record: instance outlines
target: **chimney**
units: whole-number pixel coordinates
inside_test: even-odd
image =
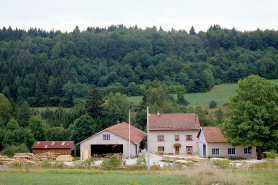
[[[157,116],[160,116],[160,111],[157,111]]]
[[[198,122],[198,116],[199,115],[195,114],[195,122]]]
[[[121,123],[119,122],[121,121],[117,121],[117,124]]]

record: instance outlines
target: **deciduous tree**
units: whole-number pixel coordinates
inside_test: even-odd
[[[245,146],[256,146],[258,153],[257,159],[261,159],[262,150],[267,149],[273,148],[277,147],[278,143],[278,95],[274,84],[256,75],[252,75],[242,80],[239,80],[238,85],[235,96],[230,96],[230,104],[228,107],[229,117],[221,124],[221,128],[222,132],[228,143],[230,143],[234,146],[242,145]]]

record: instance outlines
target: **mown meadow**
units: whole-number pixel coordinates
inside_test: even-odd
[[[235,90],[238,86],[238,84],[220,84],[222,85],[217,85],[212,88],[212,90],[206,93],[196,93],[186,94],[184,95],[186,100],[190,102],[190,105],[188,106],[200,105],[203,107],[207,108],[209,107],[209,103],[213,100],[216,101],[218,106],[222,106],[224,103],[229,102],[229,95],[236,95]],[[128,97],[128,99],[129,101],[137,104],[141,102],[143,96],[130,96],[132,97]],[[269,80],[272,82],[277,85],[278,85],[278,79],[274,79],[276,80]],[[177,96],[177,95],[175,94],[173,95],[176,100]]]

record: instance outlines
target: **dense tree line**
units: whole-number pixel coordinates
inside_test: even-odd
[[[176,30],[164,31],[155,27],[142,30],[136,26],[128,28],[122,25],[112,25],[105,28],[89,27],[84,31],[80,31],[77,25],[71,33],[63,33],[59,31],[46,31],[41,29],[31,28],[27,31],[19,29],[5,28],[0,29],[0,92],[16,104],[26,101],[32,106],[60,106],[69,107],[79,104],[88,94],[89,90],[95,86],[99,88],[101,95],[108,97],[110,92],[130,95],[145,95],[145,87],[157,79],[166,88],[170,86],[184,86],[188,93],[209,91],[215,84],[226,83],[233,83],[252,74],[259,75],[268,79],[278,78],[278,32],[274,30],[259,30],[244,32],[222,28],[218,25],[213,25],[205,32],[196,33],[193,26],[188,34],[185,30]]]

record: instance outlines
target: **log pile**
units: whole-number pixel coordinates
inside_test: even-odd
[[[74,161],[72,160],[75,158],[70,155],[61,155],[57,157],[56,160],[57,161]]]
[[[0,159],[3,163],[4,164],[11,164],[16,162],[20,163],[24,165],[29,164],[36,164],[41,165],[43,160],[56,160],[57,156],[58,158],[60,154],[58,153],[53,153],[48,152],[44,153],[35,154],[31,153],[15,153],[13,157],[9,158],[6,156],[1,156],[0,154]],[[72,161],[73,159],[73,157],[66,155],[61,157],[60,161]]]

